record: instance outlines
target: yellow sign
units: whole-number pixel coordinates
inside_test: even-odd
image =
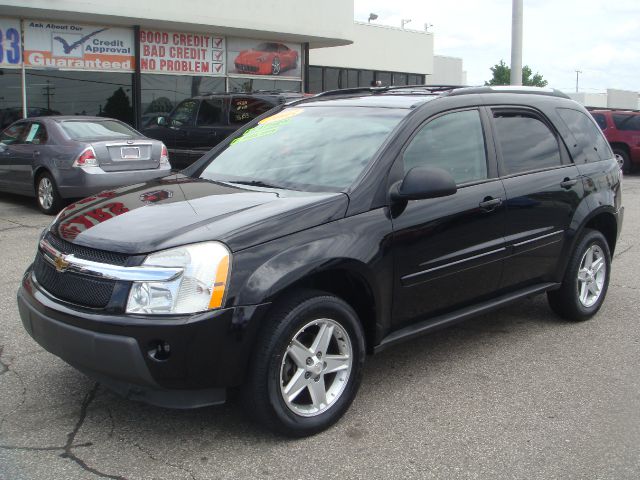
[[[258,124],[263,125],[270,123],[287,119],[294,117],[302,113],[305,110],[301,108],[289,108],[291,109],[286,109],[276,114],[263,119]]]

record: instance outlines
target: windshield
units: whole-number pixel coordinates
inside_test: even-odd
[[[136,131],[119,122],[111,120],[74,120],[70,121],[65,121],[61,123],[62,128],[69,137],[74,140],[89,139],[94,139],[129,138],[138,137],[139,135]]]
[[[319,191],[341,191],[351,185],[365,168],[392,130],[409,111],[404,109],[357,107],[292,107],[264,119],[237,138],[205,167],[200,176],[205,179],[271,185],[298,190]]]
[[[278,44],[274,43],[261,43],[254,49],[258,51],[270,52],[274,52],[278,51]]]

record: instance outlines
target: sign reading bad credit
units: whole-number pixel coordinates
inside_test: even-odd
[[[117,27],[62,23],[45,21],[25,20],[24,25],[24,61],[26,66],[34,67],[55,68],[69,70],[86,70],[132,72],[134,69],[134,34],[132,29]]]
[[[191,75],[225,75],[225,40],[223,36],[212,34],[158,31],[143,28],[140,33],[141,71],[151,73],[175,73]]]

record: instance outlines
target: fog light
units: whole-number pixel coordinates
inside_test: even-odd
[[[148,352],[149,357],[157,361],[165,361],[169,359],[171,351],[170,343],[160,340],[151,343],[150,348]]]

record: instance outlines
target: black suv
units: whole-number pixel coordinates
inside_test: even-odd
[[[288,101],[303,98],[301,93],[265,92],[251,93],[223,93],[207,94],[187,99],[178,104],[168,117],[160,116],[155,120],[157,124],[141,130],[145,136],[163,141],[168,148],[172,166],[178,170],[190,165],[240,127],[271,109]]]
[[[611,259],[622,224],[621,171],[599,128],[584,108],[558,91],[484,87],[449,89],[422,86],[333,91],[293,103],[252,121],[184,172],[152,182],[109,191],[67,207],[43,233],[34,264],[27,270],[17,298],[24,327],[43,347],[127,397],[158,405],[188,408],[223,402],[228,389],[238,389],[252,415],[275,431],[294,436],[310,435],[329,426],[346,411],[358,390],[366,354],[535,294],[546,292],[552,309],[564,319],[579,321],[592,317],[604,302],[611,271]]]

